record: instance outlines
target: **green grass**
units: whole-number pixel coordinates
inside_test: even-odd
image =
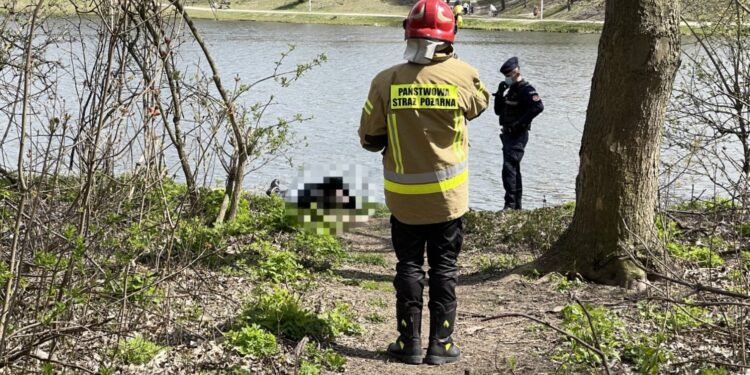
[[[117,356],[122,359],[124,363],[136,365],[141,365],[150,362],[163,348],[140,335],[119,342],[116,352]]]
[[[384,308],[388,307],[388,302],[387,302],[381,298],[374,298],[369,300],[368,301],[368,305],[375,307]]]
[[[398,18],[371,17],[369,16],[346,16],[312,15],[304,14],[240,13],[217,12],[215,13],[208,11],[192,10],[188,12],[193,18],[200,19],[214,19],[222,21],[246,21],[269,22],[287,23],[310,24],[347,25],[370,26],[401,26],[402,19]]]
[[[385,267],[387,266],[387,262],[384,256],[379,254],[370,254],[362,253],[360,254],[355,254],[351,255],[350,260],[351,263]]]
[[[372,313],[370,314],[365,316],[365,319],[370,322],[375,323],[384,323],[388,320],[387,319],[386,317],[380,314],[376,313]]]
[[[547,32],[570,33],[594,33],[601,32],[603,24],[595,22],[585,22],[569,23],[564,21],[550,20],[539,21],[513,20],[494,20],[466,19],[464,23],[464,29],[504,31],[536,31]]]
[[[256,358],[264,358],[272,356],[278,353],[279,349],[276,338],[273,334],[267,332],[256,324],[253,324],[242,327],[238,330],[229,331],[225,335],[226,339],[225,344],[233,348],[239,353],[244,356],[252,356]]]

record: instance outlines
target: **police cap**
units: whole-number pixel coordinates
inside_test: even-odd
[[[518,68],[518,58],[514,56],[509,59],[501,66],[500,71],[502,74],[506,75],[515,69]]]

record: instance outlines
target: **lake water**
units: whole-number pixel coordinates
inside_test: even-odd
[[[377,187],[383,184],[380,154],[368,152],[360,148],[357,132],[361,111],[372,78],[380,71],[403,61],[403,29],[382,27],[353,27],[242,22],[204,22],[199,25],[210,44],[224,77],[239,75],[246,83],[267,75],[289,43],[297,48],[289,58],[289,64],[305,62],[324,52],[329,60],[289,88],[280,89],[274,84],[261,85],[250,100],[261,100],[274,91],[280,104],[273,106],[269,117],[299,113],[314,119],[295,127],[297,136],[306,138],[307,147],[292,150],[295,165],[332,165],[348,163],[360,164],[373,169]],[[578,169],[578,154],[597,50],[598,35],[545,33],[476,31],[462,30],[458,35],[455,48],[460,58],[477,68],[484,83],[494,92],[502,77],[498,72],[499,66],[510,56],[519,56],[523,74],[542,95],[546,110],[534,122],[522,168],[524,179],[524,199],[526,207],[540,207],[545,203],[554,204],[575,199],[575,179]],[[504,192],[501,181],[502,155],[498,122],[490,106],[488,111],[470,123],[470,206],[479,209],[502,209]],[[264,188],[275,177],[288,184],[298,173],[296,168],[279,162],[270,164],[249,176],[246,182],[249,188]]]

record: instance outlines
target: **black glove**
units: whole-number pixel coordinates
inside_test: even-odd
[[[495,96],[502,96],[505,91],[506,90],[507,90],[509,86],[508,86],[504,81],[499,84],[497,92],[492,95]]]

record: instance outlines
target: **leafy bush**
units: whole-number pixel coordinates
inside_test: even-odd
[[[223,223],[218,229],[228,235],[242,235],[254,233],[270,233],[290,230],[284,211],[284,202],[280,197],[244,194],[240,198],[236,219],[231,222]],[[201,189],[199,196],[198,210],[196,217],[202,217],[205,225],[212,225],[217,216],[223,200],[224,189]]]
[[[748,271],[750,271],[750,251],[742,251],[740,255],[740,266],[743,270]]]
[[[664,215],[657,215],[655,221],[655,225],[657,229],[657,235],[659,239],[665,242],[669,242],[679,237],[682,233],[679,229],[676,222],[672,220],[664,218]]]
[[[263,330],[256,324],[245,326],[238,331],[230,331],[224,334],[227,339],[226,343],[233,348],[243,356],[252,356],[256,358],[264,358],[269,357],[278,353],[279,349],[276,339],[274,335]]]
[[[364,330],[362,326],[354,322],[355,317],[351,311],[350,305],[343,303],[337,303],[333,310],[326,311],[319,315],[320,317],[326,324],[333,337],[337,337],[343,334],[348,335],[357,335],[363,333]]]
[[[690,246],[674,242],[667,243],[667,249],[669,253],[678,258],[697,264],[702,267],[716,267],[724,264],[724,261],[719,254],[707,247],[701,246]]]
[[[275,283],[283,282],[290,283],[306,277],[306,274],[302,270],[302,266],[298,263],[296,254],[289,251],[284,251],[277,249],[269,242],[262,240],[258,240],[251,245],[251,249],[260,255],[260,259],[255,267],[255,271],[262,279],[271,281]]]
[[[188,254],[194,256],[200,254],[209,254],[218,250],[225,248],[224,235],[218,228],[209,228],[197,219],[183,221],[178,228],[175,243],[175,249],[177,253]]]
[[[133,303],[147,304],[160,301],[163,295],[163,291],[155,285],[157,280],[152,274],[143,273],[123,274],[116,277],[108,277],[109,282],[107,288],[110,293],[117,298],[121,298],[127,294],[127,300]]]
[[[320,368],[321,366],[314,363],[310,362],[307,360],[303,360],[301,361],[299,370],[297,374],[300,375],[316,375],[320,374]]]
[[[327,270],[331,268],[340,265],[345,260],[347,255],[343,248],[337,239],[330,235],[320,235],[314,234],[304,231],[299,231],[294,238],[290,246],[298,254],[299,260],[303,266],[319,271]]]
[[[640,374],[645,375],[657,375],[662,373],[661,368],[665,364],[673,357],[672,353],[663,346],[667,339],[667,335],[660,333],[655,334],[645,334],[632,337],[624,343],[623,358],[633,363]]]
[[[163,348],[156,344],[144,338],[140,335],[138,335],[129,339],[119,342],[116,352],[117,356],[123,360],[126,364],[141,365],[150,362]]]
[[[748,222],[738,225],[738,230],[740,234],[744,237],[750,237],[750,222]]]
[[[553,274],[552,278],[556,283],[555,290],[559,292],[565,292],[581,288],[585,285],[583,281],[578,278],[573,278],[571,281],[568,277],[558,274]]]
[[[729,375],[729,373],[725,368],[721,367],[716,367],[710,366],[708,367],[702,368],[699,373],[699,375]]]
[[[299,297],[286,289],[276,287],[269,293],[256,288],[255,296],[244,306],[239,320],[246,324],[257,324],[262,328],[270,332],[275,332],[285,337],[295,341],[307,336],[320,341],[329,341],[342,334],[350,334],[361,332],[362,327],[351,321],[351,316],[346,305],[338,305],[332,310],[318,315],[305,308],[300,304]]]
[[[0,285],[4,285],[7,281],[13,277],[13,273],[10,272],[10,269],[5,260],[1,260],[3,261],[0,261]]]
[[[608,359],[613,360],[619,359],[619,352],[617,351],[618,335],[624,326],[623,322],[613,313],[603,307],[585,306],[591,318],[591,324],[582,307],[577,304],[569,304],[563,310],[563,327],[569,332],[594,347],[596,342],[590,326],[593,325],[601,349]],[[563,368],[575,370],[581,365],[596,366],[601,362],[599,356],[574,340],[568,340],[565,345],[570,349],[558,353],[554,358],[562,363]]]
[[[331,371],[343,371],[345,365],[347,361],[345,357],[330,349],[321,349],[314,343],[308,343],[305,347],[305,360],[302,362],[308,364],[308,371],[312,371],[313,367],[319,371],[322,368]],[[314,374],[318,372],[310,372]]]
[[[704,211],[718,209],[729,209],[735,207],[735,203],[730,199],[716,197],[712,200],[693,200],[673,206],[676,210],[696,211]]]
[[[639,303],[638,307],[639,315],[644,319],[651,322],[656,327],[660,327],[664,326],[672,331],[679,331],[688,328],[696,328],[704,324],[700,321],[712,323],[713,319],[708,309],[695,306],[686,306],[672,305],[667,309],[663,309],[656,305],[647,303]]]

